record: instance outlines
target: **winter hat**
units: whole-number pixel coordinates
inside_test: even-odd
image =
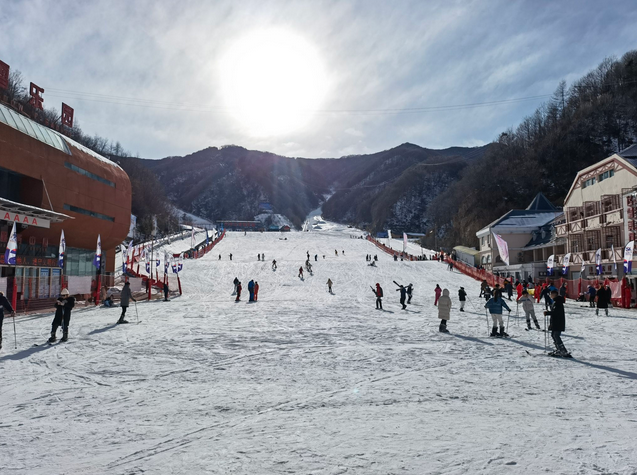
[[[70,295],[70,293],[68,289],[64,288],[61,292],[60,294],[63,295],[68,295],[66,296]]]

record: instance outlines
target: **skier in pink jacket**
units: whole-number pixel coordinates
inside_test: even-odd
[[[435,300],[434,305],[437,306],[438,304],[439,299],[442,293],[442,290],[438,284],[437,284],[434,293],[435,291]]]

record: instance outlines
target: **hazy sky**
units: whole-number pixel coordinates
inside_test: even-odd
[[[125,148],[146,158],[183,155],[211,146],[235,144],[290,156],[331,157],[383,150],[407,141],[431,148],[480,145],[494,140],[502,130],[515,125],[547,98],[476,107],[448,107],[552,94],[561,78],[569,84],[609,56],[620,56],[637,45],[637,1],[398,1],[299,1],[236,0],[164,1],[58,1],[0,0],[0,59],[44,89],[45,106],[59,108],[62,100],[76,109],[76,119],[84,131],[120,141]],[[270,136],[258,136],[229,109],[222,85],[222,59],[238,40],[256,30],[292,32],[313,47],[322,61],[327,85],[323,103],[303,128]],[[268,73],[261,66],[254,71],[255,80]],[[394,112],[414,108],[430,108],[424,111]]]

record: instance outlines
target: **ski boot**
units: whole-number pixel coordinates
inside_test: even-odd
[[[492,331],[490,335],[492,337],[498,337],[499,335],[497,331],[497,327],[494,326],[492,329]]]
[[[49,343],[53,343],[57,341],[56,335],[56,331],[52,331],[51,334],[51,335],[48,341]]]
[[[440,325],[439,328],[439,332],[445,333],[449,333],[449,332],[446,327],[446,325]]]
[[[123,318],[121,318],[115,323],[118,324],[128,324],[129,322]]]
[[[502,326],[501,325],[500,330],[499,337],[509,337],[509,335],[505,332],[505,328]]]
[[[60,342],[66,342],[68,339],[68,330],[65,330],[64,329],[62,339],[61,337]]]

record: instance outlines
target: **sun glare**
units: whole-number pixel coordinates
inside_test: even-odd
[[[283,30],[260,30],[252,33],[236,41],[229,49],[221,60],[221,73],[222,91],[227,105],[235,118],[239,120],[254,136],[270,136],[288,133],[306,125],[323,102],[327,89],[327,81],[323,63],[316,49],[299,35]]]

